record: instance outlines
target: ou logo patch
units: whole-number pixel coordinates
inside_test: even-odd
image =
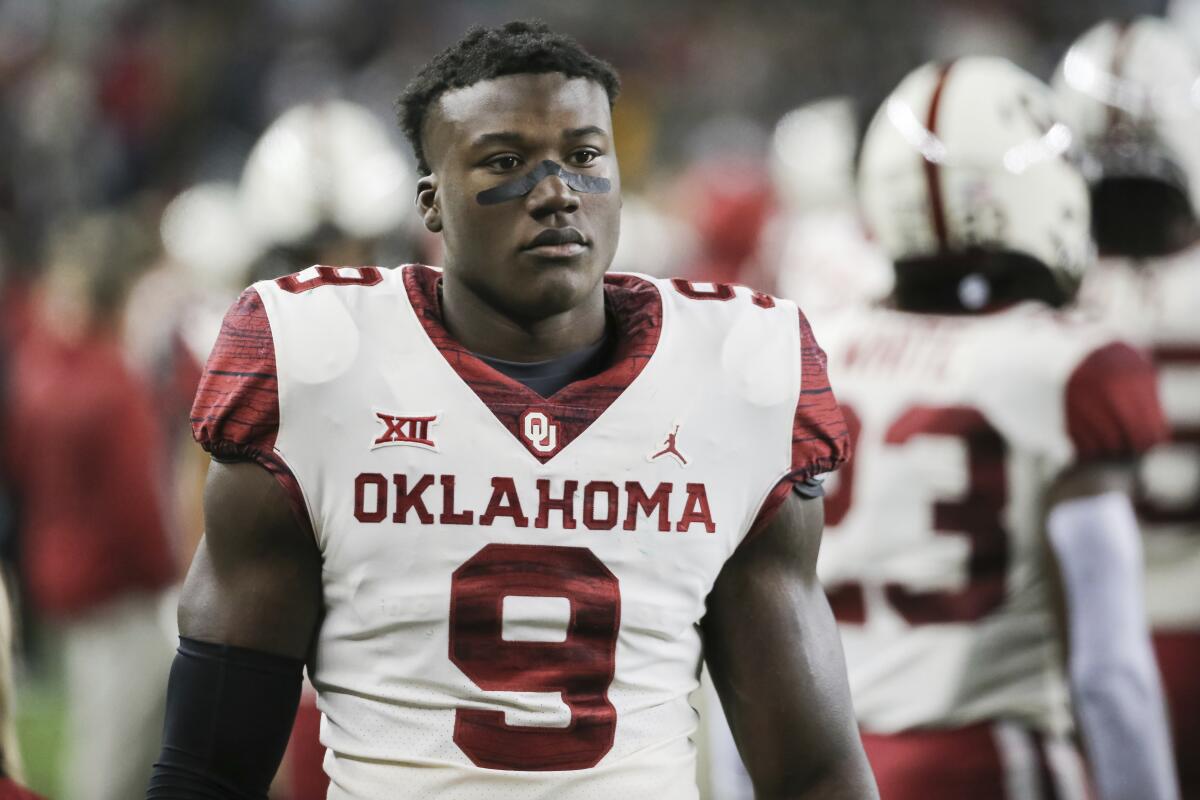
[[[558,422],[542,411],[528,410],[522,414],[519,423],[521,436],[527,446],[537,454],[548,455],[555,453],[559,449],[560,435]]]

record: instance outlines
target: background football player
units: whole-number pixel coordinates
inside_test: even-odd
[[[621,187],[610,117],[618,86],[613,69],[541,24],[512,23],[474,31],[426,65],[401,98],[402,116],[421,170],[415,197],[424,226],[444,239],[445,270],[315,267],[247,289],[227,315],[191,415],[197,439],[214,455],[206,498],[206,530],[180,601],[181,644],[171,677],[164,745],[148,797],[264,796],[293,719],[304,658],[319,698],[331,798],[496,797],[498,792],[531,797],[696,796],[691,693],[704,657],[763,797],[876,797],[852,719],[834,623],[814,574],[822,507],[807,484],[844,460],[846,432],[811,331],[793,304],[741,288],[605,274],[617,245]]]
[[[860,162],[860,192],[867,222],[895,263],[894,307],[850,311],[824,319],[821,328],[856,452],[827,497],[828,534],[819,564],[843,637],[856,713],[882,796],[894,799],[1086,797],[1089,780],[1072,740],[1072,704],[1102,798],[1175,798],[1160,690],[1142,611],[1138,533],[1125,488],[1133,459],[1166,436],[1150,365],[1138,351],[1058,308],[1071,297],[1090,255],[1087,185],[1066,156],[1072,136],[1055,116],[1050,89],[1004,60],[969,58],[916,69],[883,103],[866,134]]]
[[[1161,19],[1143,17],[1127,23],[1104,22],[1088,31],[1068,50],[1056,77],[1056,87],[1072,128],[1082,136],[1092,193],[1094,230],[1102,259],[1087,272],[1081,292],[1081,304],[1150,350],[1157,370],[1160,395],[1172,430],[1171,441],[1153,449],[1144,460],[1138,476],[1135,507],[1145,539],[1146,603],[1171,715],[1178,770],[1184,797],[1200,799],[1200,245],[1200,91],[1200,65],[1179,32]]]

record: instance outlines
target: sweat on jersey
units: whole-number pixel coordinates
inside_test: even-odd
[[[847,432],[808,323],[793,304],[741,288],[609,274],[603,286],[617,341],[609,368],[545,398],[490,368],[451,338],[441,323],[435,268],[412,265],[397,269],[316,267],[248,289],[228,314],[192,410],[195,437],[215,458],[257,460],[283,482],[322,553],[325,614],[310,671],[324,717],[321,734],[333,799],[391,799],[402,786],[406,797],[527,798],[697,797],[692,736],[698,721],[686,698],[697,685],[705,601],[726,558],[771,516],[795,483],[837,468],[847,456]]]

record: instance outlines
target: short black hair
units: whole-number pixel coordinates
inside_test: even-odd
[[[587,78],[604,87],[611,105],[615,103],[620,89],[620,81],[612,65],[591,55],[573,37],[552,32],[544,23],[534,20],[509,22],[497,28],[473,27],[457,42],[433,58],[406,87],[397,102],[401,126],[414,151],[420,173],[427,176],[430,172],[422,142],[422,129],[429,107],[445,92],[502,76],[516,74],[561,73],[570,78]]]

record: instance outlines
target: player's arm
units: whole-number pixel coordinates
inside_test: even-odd
[[[1134,464],[1139,455],[1168,435],[1153,368],[1141,352],[1115,341],[1091,352],[1073,372],[1065,391],[1065,421],[1075,455],[1047,495],[1046,531],[1062,599],[1060,611],[1076,717],[1102,800],[1162,800],[1179,796],[1174,782],[1162,694],[1143,605],[1141,537],[1129,499]]]
[[[1131,477],[1129,466],[1096,464],[1072,468],[1057,481],[1048,498],[1047,532],[1061,592],[1060,613],[1068,658],[1068,672],[1077,718],[1101,800],[1171,800],[1178,797],[1163,698],[1143,606],[1141,541],[1128,493]]]
[[[766,527],[742,545],[725,564],[708,599],[708,612],[703,621],[706,660],[736,743],[760,800],[873,798],[878,796],[858,733],[850,699],[840,641],[835,622],[815,570],[823,522],[823,501],[791,495]]]
[[[322,607],[321,558],[311,534],[298,520],[286,492],[271,473],[256,463],[212,463],[205,491],[206,531],[184,584],[179,613],[181,641],[169,681],[163,747],[146,797],[154,800],[212,798],[264,798],[285,749],[299,699],[303,661],[309,652]]]
[[[180,645],[169,679],[163,746],[147,796],[153,800],[227,798],[246,800],[264,798],[284,751],[298,702],[303,661],[309,651],[322,606],[321,559],[297,482],[275,447],[279,429],[279,379],[270,320],[261,295],[252,286],[228,310],[201,381],[191,413],[193,436],[215,458],[209,469],[204,496],[205,530],[184,585],[180,608]]]

